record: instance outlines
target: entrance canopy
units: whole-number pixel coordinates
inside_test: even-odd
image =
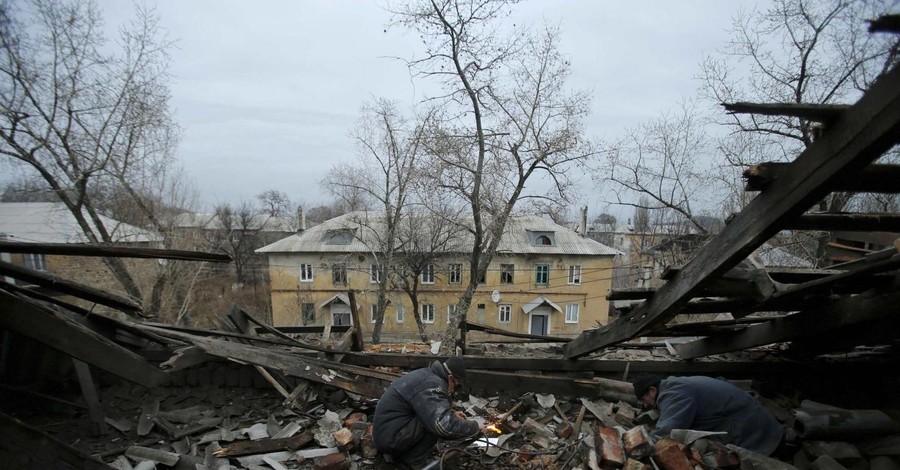
[[[563,310],[556,304],[543,296],[540,296],[536,298],[525,304],[522,308],[526,314],[541,306],[546,305],[550,307],[555,311],[562,312]]]
[[[319,308],[323,308],[330,305],[335,302],[342,303],[348,306],[350,305],[349,300],[347,294],[340,293],[331,297],[327,300],[321,304]]]

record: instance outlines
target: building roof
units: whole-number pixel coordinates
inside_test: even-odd
[[[383,218],[376,212],[355,211],[329,220],[298,234],[293,235],[257,250],[258,253],[304,253],[333,252],[337,253],[356,252],[370,253],[376,245],[376,233],[384,231]],[[498,249],[498,253],[531,254],[558,254],[600,256],[614,256],[622,253],[592,239],[581,237],[578,233],[537,216],[524,215],[522,216],[511,216]],[[465,252],[471,246],[470,237],[467,231],[460,229],[460,240],[454,244],[456,249],[447,251]],[[533,242],[535,235],[551,234],[551,245],[537,245]],[[346,243],[340,243],[338,235],[347,235]]]
[[[223,224],[216,214],[200,213],[191,213],[187,212],[176,215],[174,221],[175,228],[197,228],[207,230],[224,230]],[[291,232],[295,231],[296,219],[289,217],[277,217],[266,214],[258,214],[253,216],[249,224],[252,229],[258,229],[263,232]]]
[[[5,234],[9,241],[29,243],[85,243],[89,242],[72,214],[63,203],[31,202],[22,203],[0,203],[0,233]],[[123,243],[160,242],[164,239],[159,233],[141,228],[100,215],[101,224],[110,232],[114,241]]]

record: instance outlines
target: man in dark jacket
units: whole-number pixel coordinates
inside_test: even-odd
[[[475,436],[481,429],[477,422],[464,419],[465,415],[460,412],[455,413],[451,410],[450,395],[460,387],[465,377],[465,365],[460,357],[451,357],[445,362],[435,361],[428,367],[415,370],[396,380],[390,385],[378,402],[373,421],[373,442],[381,452],[392,455],[413,468],[423,467],[439,438],[448,439],[462,439]]]
[[[702,431],[727,432],[724,441],[764,455],[771,455],[781,443],[784,430],[777,420],[747,392],[728,382],[703,376],[683,377],[671,377],[661,380],[659,376],[646,375],[636,377],[633,381],[635,394],[646,408],[658,407],[660,415],[653,433],[655,437],[667,437],[673,429],[686,429]]]

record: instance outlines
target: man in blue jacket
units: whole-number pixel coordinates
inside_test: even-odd
[[[373,442],[380,451],[393,456],[413,468],[423,468],[439,438],[454,440],[473,437],[482,430],[477,422],[465,419],[465,414],[451,411],[450,397],[463,383],[466,373],[464,361],[458,357],[451,357],[446,362],[435,361],[428,367],[415,370],[396,380],[390,385],[378,402],[373,421]]]
[[[673,429],[686,429],[702,431],[727,432],[724,441],[764,455],[771,455],[780,445],[784,432],[783,428],[769,411],[762,406],[747,392],[728,382],[702,376],[661,378],[653,375],[637,376],[633,381],[636,397],[647,408],[658,407],[660,416],[653,433],[655,437],[667,437]]]

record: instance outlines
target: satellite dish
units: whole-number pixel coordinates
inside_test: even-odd
[[[494,303],[498,303],[501,299],[501,296],[499,291],[498,290],[494,290],[491,294],[491,299]]]

